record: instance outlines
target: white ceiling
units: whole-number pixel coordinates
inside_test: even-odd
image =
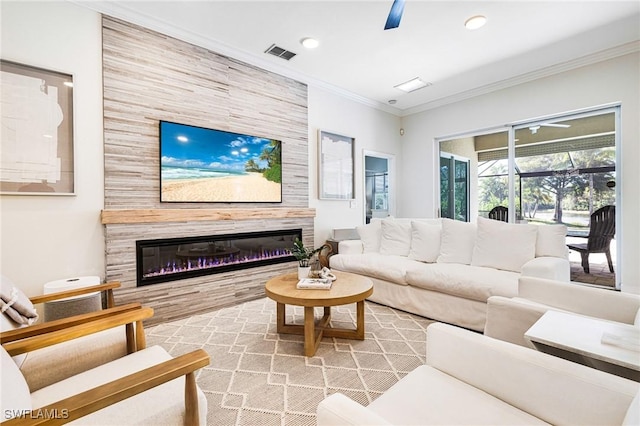
[[[541,1],[510,0],[506,1],[407,1],[399,29],[382,30],[393,0],[329,1],[88,1],[78,0],[74,2],[104,13],[141,25],[307,83],[322,86],[399,115],[403,115],[591,62],[640,50],[640,1],[571,1],[567,0]],[[393,87],[415,77],[431,82],[432,86],[407,94]],[[263,53],[272,43],[298,54],[289,61]],[[466,18],[479,14],[489,19],[483,28],[471,31],[464,28]],[[308,51],[299,42],[304,37],[314,37],[320,41],[320,47]],[[392,99],[398,101],[392,106],[387,102]]]

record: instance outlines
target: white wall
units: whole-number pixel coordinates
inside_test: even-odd
[[[400,118],[393,115],[345,98],[319,88],[309,87],[308,94],[309,150],[309,181],[310,185],[309,206],[316,209],[315,228],[315,245],[319,246],[331,237],[333,228],[351,228],[364,223],[364,179],[363,150],[367,150],[396,155],[396,164],[401,164],[400,146]],[[356,202],[337,200],[318,200],[318,130],[328,131],[355,138]]]
[[[104,279],[105,263],[105,246],[103,228],[100,222],[100,212],[104,205],[102,108],[101,19],[99,14],[68,2],[2,2],[2,58],[12,61],[73,74],[74,78],[74,101],[76,195],[68,197],[38,196],[0,196],[1,238],[0,271],[15,282],[29,295],[41,294],[44,282],[79,275],[98,275]],[[397,155],[396,160],[400,163],[400,118],[317,88],[309,88],[309,126],[310,206],[317,209],[315,245],[323,244],[334,228],[351,227],[363,223],[362,151],[366,149]],[[356,201],[352,209],[350,201],[318,201],[317,196],[317,129],[327,130],[354,137],[356,141]]]
[[[622,120],[622,162],[618,166],[618,184],[621,190],[622,223],[618,235],[622,243],[622,249],[618,255],[621,259],[622,290],[640,294],[640,221],[638,217],[640,210],[640,104],[640,54],[635,53],[620,57],[516,86],[403,118],[403,126],[406,132],[403,141],[403,162],[399,211],[398,216],[413,217],[434,217],[436,213],[438,192],[434,185],[424,185],[424,182],[435,182],[438,170],[434,138],[500,126],[511,122],[617,102],[621,102]]]
[[[2,58],[8,60],[38,67],[72,74],[74,79],[74,109],[76,196],[23,196],[0,195],[1,262],[0,266],[2,274],[10,278],[29,295],[41,294],[43,284],[52,280],[81,275],[104,275],[104,240],[100,214],[103,204],[103,166],[101,58],[101,19],[99,14],[66,2],[2,2],[1,9]]]

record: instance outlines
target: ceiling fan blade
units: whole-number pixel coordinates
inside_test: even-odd
[[[394,0],[389,13],[384,29],[385,30],[396,28],[399,26],[402,16],[404,8],[405,0]]]

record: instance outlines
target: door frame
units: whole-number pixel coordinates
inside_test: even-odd
[[[373,157],[385,159],[387,160],[388,170],[387,169],[388,177],[388,211],[390,216],[396,216],[396,164],[395,166],[396,158],[395,154],[392,154],[378,151],[362,149],[362,184],[363,204],[362,213],[363,223],[366,223],[366,157]]]

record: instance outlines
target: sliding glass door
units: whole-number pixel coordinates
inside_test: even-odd
[[[486,133],[462,136],[439,141],[440,153],[440,216],[475,222],[477,216],[489,217],[490,210],[500,206],[508,208],[508,221],[545,224],[562,223],[568,227],[567,244],[589,244],[587,237],[592,230],[592,215],[605,206],[612,211],[619,202],[616,186],[619,131],[619,107],[608,107],[572,114],[560,115],[517,123]],[[616,228],[616,235],[611,244],[614,273],[619,271],[615,256],[619,243],[620,230]],[[589,257],[604,266],[598,269],[611,278],[608,261],[602,262],[603,253],[595,253]],[[461,164],[459,174],[455,158],[464,157]],[[571,257],[580,261],[578,251],[571,251]],[[589,270],[592,275],[598,267]],[[619,219],[620,208],[615,216]]]

